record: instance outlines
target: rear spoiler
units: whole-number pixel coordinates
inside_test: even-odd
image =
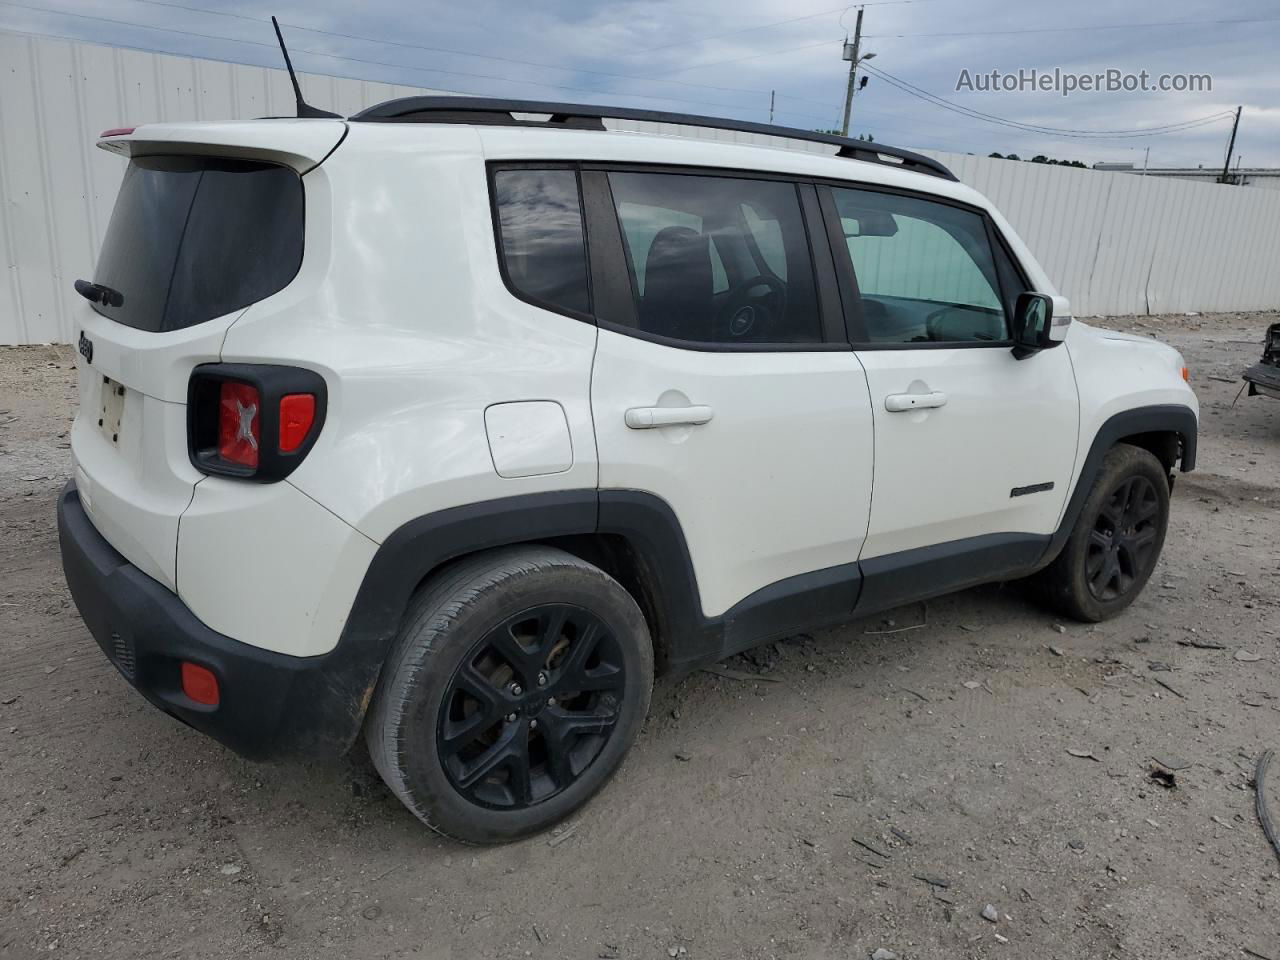
[[[248,121],[163,123],[106,131],[97,143],[97,147],[125,157],[165,154],[217,155],[282,163],[304,173],[321,163],[344,139],[348,127],[343,120],[291,119],[259,119]]]

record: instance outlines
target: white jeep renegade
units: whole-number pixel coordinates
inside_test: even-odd
[[[430,827],[466,841],[506,841],[550,826],[586,801],[615,771],[644,721],[655,671],[681,671],[770,640],[984,582],[1036,576],[1046,599],[1064,614],[1096,621],[1123,610],[1146,583],[1164,542],[1173,470],[1194,468],[1198,410],[1181,356],[1162,344],[1075,324],[1042,268],[993,206],[932,159],[877,144],[725,120],[532,102],[411,97],[349,118],[151,125],[102,138],[130,161],[92,282],[81,280],[79,410],[71,436],[76,470],[58,505],[66,580],[89,629],[123,676],[157,707],[250,757],[342,753],[362,734],[388,785]],[[605,130],[605,117],[750,131],[830,144],[831,154]]]

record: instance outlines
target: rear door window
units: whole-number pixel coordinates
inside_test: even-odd
[[[671,339],[703,344],[803,344],[823,341],[806,229],[796,186],[793,182],[685,174],[612,172],[607,176],[621,230],[639,331]]]
[[[121,306],[93,305],[97,312],[127,326],[154,332],[182,329],[240,310],[285,288],[298,272],[303,254],[304,204],[302,181],[295,171],[278,165],[237,159],[190,156],[153,156],[133,159],[124,177],[93,280],[122,294]]]

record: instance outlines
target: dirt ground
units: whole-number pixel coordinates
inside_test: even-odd
[[[1203,409],[1199,470],[1178,480],[1165,554],[1146,592],[1124,616],[1102,625],[1057,624],[1013,586],[982,588],[769,647],[727,666],[753,680],[700,673],[659,682],[645,732],[617,779],[561,832],[500,848],[466,848],[429,833],[396,802],[362,757],[305,766],[254,766],[151,708],[114,672],[82,626],[62,582],[53,501],[70,468],[66,437],[75,397],[69,348],[0,349],[0,958],[97,957],[758,958],[867,958],[880,948],[904,958],[1280,958],[1280,870],[1254,815],[1253,765],[1264,748],[1280,748],[1280,401],[1237,396],[1239,371],[1256,360],[1269,314],[1117,319],[1108,324],[1167,340],[1185,352]],[[1273,816],[1280,816],[1280,762],[1267,785]],[[1174,771],[1173,789],[1150,778],[1153,759]]]

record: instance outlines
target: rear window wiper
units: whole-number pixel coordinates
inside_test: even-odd
[[[86,299],[93,303],[99,303],[107,307],[121,307],[125,301],[122,293],[102,284],[91,282],[78,278],[74,283],[75,290]]]

